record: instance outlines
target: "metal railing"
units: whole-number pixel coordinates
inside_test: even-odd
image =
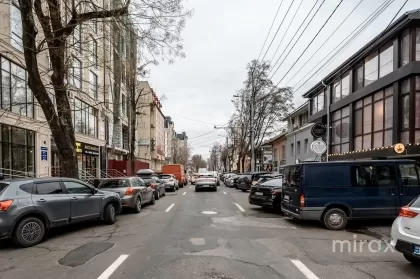
[[[0,177],[4,179],[24,178],[31,178],[36,177],[36,174],[32,172],[28,172],[10,169],[2,168],[0,168]]]
[[[110,177],[125,177],[126,175],[115,169],[109,169],[108,168],[107,173]]]

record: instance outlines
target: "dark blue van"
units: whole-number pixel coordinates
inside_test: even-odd
[[[281,203],[282,211],[288,216],[304,220],[320,220],[328,229],[337,230],[344,229],[349,219],[378,219],[395,218],[398,214],[401,207],[408,204],[420,194],[420,166],[415,160],[364,160],[356,161],[312,162],[286,166],[284,170],[282,193],[283,197]]]

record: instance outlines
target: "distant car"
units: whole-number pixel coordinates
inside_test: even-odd
[[[198,177],[195,184],[195,191],[197,192],[203,189],[210,189],[214,191],[217,191],[217,181],[213,174],[211,173],[200,173]]]
[[[281,209],[281,205],[282,179],[274,179],[268,180],[262,183],[258,183],[252,186],[250,192],[248,200],[250,204],[256,205],[269,208],[274,208]]]
[[[110,225],[116,223],[116,216],[122,209],[120,196],[117,193],[99,190],[94,188],[82,181],[70,178],[53,178],[40,178],[4,180],[0,180],[0,238],[7,238],[11,237],[16,244],[23,247],[30,247],[36,245],[41,242],[47,231],[52,228],[100,218]]]
[[[164,182],[160,180],[158,174],[156,174],[153,170],[147,169],[142,169],[137,172],[137,176],[141,178],[146,184],[148,186],[149,186],[154,189],[155,199],[159,200],[161,196],[165,196],[166,194],[165,186]]]
[[[195,173],[191,176],[191,184],[193,184],[194,186],[197,176],[199,175]]]
[[[234,174],[227,174],[226,176],[225,174],[225,179],[224,184],[228,187],[234,187],[234,178],[238,175]]]
[[[216,179],[217,186],[221,185],[220,184],[220,179],[219,175],[217,171],[212,171],[208,173],[211,173]]]
[[[161,174],[159,177],[163,182],[165,186],[165,190],[170,190],[174,191],[179,190],[179,187],[178,182],[175,176],[171,174]]]
[[[408,205],[401,208],[399,215],[394,221],[391,232],[391,244],[397,251],[401,252],[406,259],[413,264],[420,267],[420,196],[415,199]]]

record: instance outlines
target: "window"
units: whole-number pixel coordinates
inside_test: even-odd
[[[297,156],[300,156],[301,148],[301,146],[300,141],[297,141],[297,147],[296,148]]]
[[[98,67],[98,48],[96,39],[92,36],[90,36],[89,49],[89,59],[92,66],[97,67]]]
[[[284,160],[286,155],[286,151],[285,150],[286,146],[284,145],[283,144],[282,149],[281,160]]]
[[[73,114],[75,130],[76,132],[94,137],[97,137],[97,123],[98,119],[97,114],[97,109],[80,100],[76,98],[74,102]]]
[[[273,161],[277,161],[277,156],[278,158],[277,153],[277,148],[274,148],[273,151]]]
[[[409,78],[402,81],[401,84],[400,90],[401,94],[401,111],[402,115],[401,120],[401,143],[408,144],[409,142],[410,110],[410,93],[411,89],[410,78]]]
[[[364,82],[365,86],[377,80],[378,78],[378,57],[377,52],[375,52],[369,56],[365,59],[365,65]]]
[[[11,37],[11,45],[21,51],[23,51],[23,46],[22,37],[23,33],[22,26],[21,14],[18,2],[17,0],[11,2],[10,9],[10,15]]]
[[[290,148],[291,154],[289,155],[294,156],[294,145],[292,142],[291,146],[291,150]]]
[[[305,139],[304,142],[304,153],[307,154],[308,154],[308,139]]]
[[[415,141],[416,143],[420,142],[420,76],[416,76],[415,79]]]
[[[416,61],[420,61],[420,28],[417,28],[416,31]]]
[[[82,64],[80,60],[75,57],[73,57],[73,66],[71,69],[71,74],[70,81],[71,79],[71,84],[77,88],[80,89],[82,88]]]
[[[126,100],[126,95],[122,94],[121,96],[121,100],[122,112],[124,114],[126,114],[126,105],[127,107]]]
[[[404,165],[399,165],[399,169],[401,174],[402,182],[404,186],[416,186],[420,185],[419,176],[419,167],[414,164],[402,164]]]
[[[109,144],[110,136],[109,122],[109,118],[110,117],[106,116],[104,121],[104,125],[105,137],[106,144]]]
[[[348,72],[341,77],[342,78],[337,80],[333,83],[332,94],[333,98],[333,102],[335,102],[349,95],[350,85],[350,77]]]
[[[35,194],[40,195],[45,195],[62,194],[63,192],[60,184],[57,180],[57,182],[52,182],[38,183],[34,185],[36,185],[36,189]]]
[[[354,125],[355,139],[354,150],[359,150],[392,145],[392,129],[393,107],[393,88],[389,87],[376,93],[372,96],[367,97],[362,100],[357,102],[355,108]]]
[[[344,107],[343,109],[336,111],[332,114],[332,153],[343,153],[349,151],[349,107]]]
[[[390,166],[369,166],[363,165],[361,166],[356,166],[352,168],[354,177],[355,186],[362,186],[371,187],[380,186],[378,187],[385,186],[391,186],[395,185],[396,181],[395,177],[394,168]]]
[[[406,30],[403,34],[401,41],[401,66],[403,66],[409,63],[409,54],[410,50],[409,39],[409,30]]]
[[[92,98],[97,99],[98,97],[98,77],[93,71],[89,71],[90,89],[90,95]]]
[[[64,181],[65,188],[66,186],[67,193],[72,194],[92,194],[92,188],[77,182],[67,181],[65,183]]]
[[[338,80],[333,83],[332,93],[333,95],[333,102],[335,102],[341,99],[340,82],[340,80]]]
[[[321,187],[327,191],[329,191],[325,188],[350,187],[350,165],[339,165],[333,164],[326,166],[312,164],[308,165],[305,171],[305,177],[312,178],[317,178],[315,179],[307,179],[306,184],[307,182],[307,187]],[[331,177],[338,177],[339,179],[332,180]]]
[[[379,66],[379,77],[382,77],[392,72],[393,70],[393,46],[392,42],[391,42],[384,47],[383,47],[380,53],[379,61],[380,65]]]
[[[11,111],[17,114],[29,117],[34,117],[34,98],[31,90],[29,89],[27,73],[25,69],[10,61],[2,57],[1,58],[1,83],[0,102],[0,106],[2,109]]]
[[[354,75],[354,90],[352,91],[356,91],[364,87],[364,66],[363,64],[356,68]]]
[[[75,49],[80,55],[82,52],[82,36],[81,25],[76,25],[76,26],[74,29],[72,37],[72,48]]]
[[[125,65],[123,64],[121,64],[121,80],[124,85],[126,82],[126,78]]]
[[[19,189],[25,192],[32,194],[33,192],[33,184],[31,183],[25,183],[27,184],[23,184],[19,186]],[[1,194],[1,189],[0,191]],[[0,187],[1,188],[1,185]]]
[[[323,91],[321,92],[312,98],[311,103],[312,101],[312,114],[314,114],[319,111],[320,111],[325,108],[325,91]]]

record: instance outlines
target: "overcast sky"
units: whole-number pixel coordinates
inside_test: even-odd
[[[232,97],[241,86],[246,76],[246,64],[258,57],[281,0],[214,0],[210,1],[198,0],[189,0],[185,5],[194,10],[193,18],[189,20],[183,33],[183,44],[187,57],[169,65],[162,63],[155,67],[151,68],[150,83],[160,96],[164,94],[167,98],[163,104],[164,115],[172,117],[177,132],[186,131],[194,154],[200,154],[207,158],[213,141],[225,142],[225,130],[214,130],[213,125],[225,125],[233,112]],[[284,0],[263,53],[264,54],[283,18],[285,19],[265,58],[273,63],[283,54],[280,63],[286,57],[272,81],[277,84],[282,79],[281,85],[297,88],[306,80],[305,76],[315,67],[313,72],[317,70],[326,55],[340,44],[360,24],[386,0],[364,0],[336,33],[327,42],[314,57],[315,52],[361,0],[344,0],[330,20],[302,57],[291,70],[289,74],[285,75],[310,42],[341,0],[326,0],[305,32],[287,57],[286,56],[301,30],[286,50],[285,48],[314,4],[316,0]],[[371,24],[339,55],[324,67],[294,94],[295,108],[305,101],[301,96],[315,84],[385,28],[406,0],[394,0],[392,4]],[[419,0],[409,0],[399,15],[407,11],[420,8]],[[273,55],[284,35],[284,39],[273,61]],[[303,1],[294,20],[291,20],[301,2]],[[301,72],[296,72],[311,58]],[[291,21],[292,21],[288,34],[284,34]],[[286,12],[292,2],[292,7],[285,18]],[[320,0],[315,9],[324,2]],[[297,84],[303,77],[303,81]]]

